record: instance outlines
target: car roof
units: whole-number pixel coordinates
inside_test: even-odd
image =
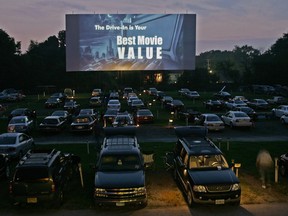
[[[62,117],[59,116],[46,116],[45,119],[58,119]]]
[[[184,147],[190,155],[207,155],[222,154],[221,150],[216,146],[212,143],[212,141],[204,137],[196,139],[194,138],[196,137],[185,137],[181,138]]]
[[[11,118],[14,119],[24,119],[25,118],[26,120],[27,116],[15,116]]]
[[[216,114],[212,113],[205,113],[200,115],[207,116],[216,116],[220,117]]]
[[[12,132],[14,133],[4,133],[0,134],[1,137],[16,137],[24,133],[20,133],[14,132],[16,133]]]

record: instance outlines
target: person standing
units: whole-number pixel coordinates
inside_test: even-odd
[[[258,169],[261,177],[262,187],[263,188],[265,189],[267,186],[267,184],[270,184],[270,180],[271,174],[273,167],[273,160],[270,154],[267,150],[260,150],[257,156],[256,162],[256,166]]]

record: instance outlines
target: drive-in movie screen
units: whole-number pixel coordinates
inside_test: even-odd
[[[66,14],[66,71],[107,71],[164,70],[195,70],[196,15],[194,14]]]

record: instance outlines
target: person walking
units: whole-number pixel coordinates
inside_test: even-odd
[[[273,167],[273,160],[270,154],[267,150],[260,150],[257,156],[256,162],[256,166],[258,169],[261,177],[262,187],[263,188],[265,189],[270,182],[270,178]]]

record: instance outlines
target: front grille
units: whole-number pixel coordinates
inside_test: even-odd
[[[207,191],[210,192],[227,192],[231,190],[231,185],[210,185],[208,186],[207,187]]]
[[[110,199],[129,199],[145,195],[146,191],[144,190],[140,190],[137,188],[124,188],[122,189],[105,189],[105,191],[99,192],[95,192],[95,196],[98,197],[103,197]]]

